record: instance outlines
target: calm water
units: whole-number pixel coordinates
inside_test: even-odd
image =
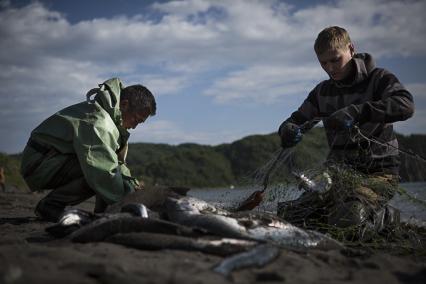
[[[389,203],[401,211],[401,217],[403,220],[419,224],[426,226],[426,182],[417,182],[415,183],[403,183],[399,185],[406,190],[409,195],[424,203],[409,200],[411,199],[397,194]],[[246,189],[236,188],[232,189],[228,188],[217,188],[215,189],[192,189],[189,193],[190,195],[204,200],[226,209],[235,208],[239,203],[250,195],[253,191],[261,189],[259,188],[244,188]],[[297,198],[302,192],[295,188],[274,187],[267,190],[265,201],[257,208],[254,210],[276,212],[276,208],[277,202],[292,200]]]

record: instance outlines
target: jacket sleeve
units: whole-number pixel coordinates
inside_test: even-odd
[[[74,141],[74,148],[76,153],[86,180],[90,187],[98,194],[109,204],[119,201],[126,194],[134,190],[134,186],[125,175],[130,173],[125,165],[119,162],[118,157],[115,151],[118,147],[117,138],[119,134],[111,120],[111,125],[107,124],[93,124],[83,121],[78,126]],[[123,170],[127,172],[123,175]]]
[[[281,133],[281,129],[287,124],[290,123],[295,124],[303,128],[303,133],[309,130],[317,124],[320,120],[319,109],[317,99],[317,94],[322,85],[320,84],[310,92],[308,96],[297,110],[291,114],[291,116],[284,121],[281,125],[279,129],[279,133]]]
[[[410,94],[393,74],[387,71],[382,69],[382,73],[379,80],[373,96],[373,101],[369,101],[355,106],[358,110],[358,121],[361,123],[369,122],[380,123],[391,123],[408,119],[414,114],[414,104],[412,95]]]

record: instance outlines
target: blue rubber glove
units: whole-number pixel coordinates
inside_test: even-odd
[[[326,119],[325,124],[326,126],[331,128],[337,131],[345,131],[349,130],[354,126],[357,121],[358,113],[356,106],[352,105],[349,106],[341,109],[333,113]]]
[[[283,148],[287,148],[295,146],[298,143],[302,140],[303,135],[300,127],[297,125],[293,123],[288,122],[284,122],[280,127],[278,132],[281,138],[281,145]]]

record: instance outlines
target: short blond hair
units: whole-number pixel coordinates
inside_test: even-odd
[[[332,26],[324,29],[319,33],[315,41],[314,48],[317,55],[321,54],[328,50],[344,49],[350,44],[352,43],[348,32],[343,28],[336,26]]]

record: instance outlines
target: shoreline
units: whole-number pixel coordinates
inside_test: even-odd
[[[395,255],[386,251],[365,251],[356,255],[349,255],[341,251],[334,250],[324,251],[315,249],[303,251],[281,249],[278,258],[262,268],[247,268],[233,272],[230,278],[226,278],[211,269],[225,258],[203,253],[168,249],[155,251],[139,250],[105,242],[80,244],[51,238],[44,230],[50,223],[37,221],[33,213],[34,206],[44,194],[13,191],[0,194],[0,263],[0,283],[139,283],[246,283],[388,283],[422,283],[426,277],[426,255]],[[83,203],[79,208],[91,210],[94,204],[92,199]]]

